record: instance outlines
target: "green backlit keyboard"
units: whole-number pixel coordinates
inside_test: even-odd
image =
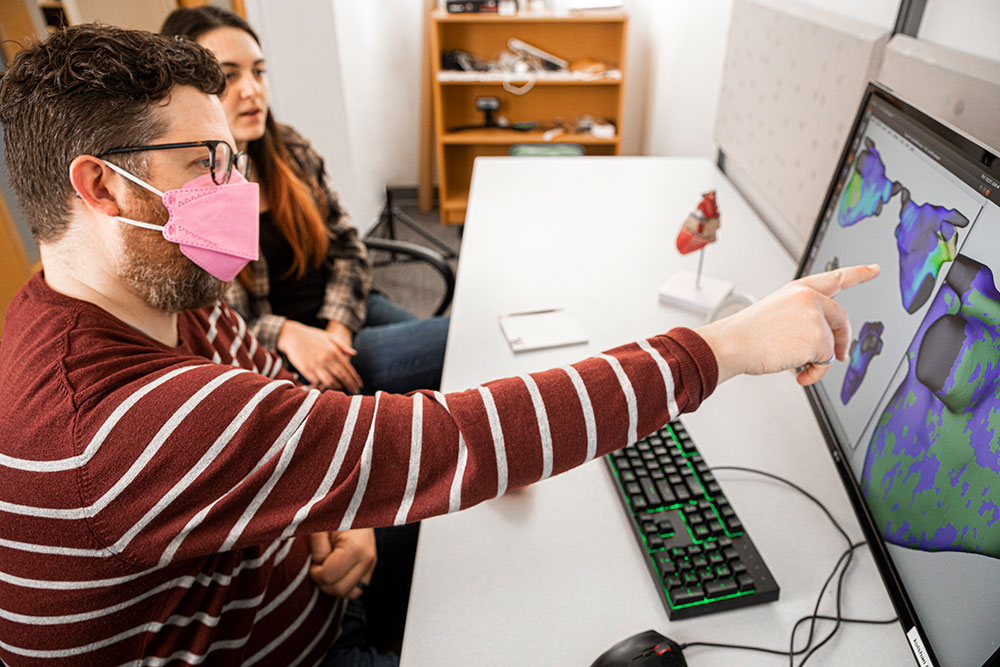
[[[777,600],[779,587],[684,427],[679,421],[673,421],[645,439],[607,456],[608,467],[617,483],[621,498],[671,621]]]

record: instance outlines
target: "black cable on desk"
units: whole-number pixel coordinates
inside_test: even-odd
[[[853,543],[845,529],[839,524],[825,505],[813,495],[798,485],[778,475],[766,471],[740,466],[720,466],[708,468],[714,472],[728,470],[757,474],[783,483],[797,491],[809,499],[823,511],[848,544],[848,548],[842,553],[820,590],[813,613],[797,620],[791,632],[788,651],[755,646],[706,642],[690,642],[679,646],[682,650],[689,647],[700,646],[752,651],[788,657],[790,665],[794,667],[794,658],[799,655],[806,654],[799,664],[800,667],[821,647],[831,640],[843,623],[870,624],[889,624],[897,622],[898,618],[882,620],[845,618],[841,612],[841,601],[845,576],[856,549],[867,544],[863,542]],[[836,613],[833,617],[818,613],[824,594],[839,569],[840,573],[837,584],[836,601]],[[835,622],[835,626],[827,636],[815,646],[812,645],[817,620],[830,620]],[[810,622],[810,630],[804,647],[795,650],[795,639],[799,626],[806,622]]]

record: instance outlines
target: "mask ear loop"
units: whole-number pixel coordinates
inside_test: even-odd
[[[114,171],[127,179],[148,190],[156,194],[162,198],[165,194],[158,189],[127,171],[120,167],[114,164],[102,159],[102,162]],[[155,231],[163,231],[165,226],[136,220],[116,215],[116,219],[131,225]]]

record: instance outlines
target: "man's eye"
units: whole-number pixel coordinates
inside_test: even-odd
[[[254,69],[253,73],[256,78],[260,78],[263,77],[266,73],[266,69],[260,68],[256,68],[258,69]]]
[[[208,170],[211,166],[211,159],[207,157],[197,161],[196,164],[200,168]]]

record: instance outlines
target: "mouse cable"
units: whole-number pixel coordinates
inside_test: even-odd
[[[797,634],[799,627],[804,623],[819,620],[826,620],[857,624],[889,624],[897,622],[898,618],[881,620],[869,619],[858,619],[846,617],[839,614],[835,616],[814,613],[799,618],[793,626],[791,648],[787,650],[776,649],[756,646],[701,641],[685,643],[680,645],[681,650],[691,647],[700,646],[738,650],[745,650],[787,657],[792,662],[796,656],[807,654],[811,655],[817,647],[813,647],[811,638],[807,638],[807,644],[799,649],[794,649],[794,638]],[[821,600],[826,588],[840,569],[842,578],[846,569],[841,570],[841,564],[847,559],[850,552],[866,543],[857,543],[841,554],[836,565],[828,577],[817,600]],[[830,640],[829,635],[822,643]]]
[[[866,544],[865,542],[853,543],[846,531],[836,520],[826,506],[813,495],[798,485],[778,475],[766,471],[740,466],[719,466],[708,468],[714,472],[725,470],[744,472],[760,475],[788,485],[809,499],[821,509],[849,545],[846,551],[841,555],[820,591],[813,613],[799,619],[793,627],[788,651],[754,646],[708,642],[691,642],[681,645],[681,649],[698,646],[747,650],[789,657],[790,664],[794,664],[794,656],[806,654],[800,666],[821,646],[828,642],[838,630],[841,623],[870,624],[889,624],[897,622],[899,618],[887,619],[857,619],[844,617],[841,613],[840,601],[845,574],[852,559],[854,550]],[[818,610],[827,588],[839,569],[841,571],[837,589],[837,611],[835,616],[819,614]],[[817,646],[812,646],[816,620],[828,620],[837,622],[834,628]],[[794,642],[799,626],[806,622],[810,622],[810,630],[805,646],[799,649],[794,649]],[[841,568],[846,559],[846,564]]]
[[[834,517],[829,509],[819,499],[799,485],[779,475],[758,469],[741,466],[720,466],[709,469],[715,471],[728,470],[740,472],[746,472],[768,478],[783,483],[803,495],[820,508],[840,534],[845,540],[848,550],[846,557],[849,564],[853,554],[853,542],[845,529]],[[809,619],[810,626],[804,649],[796,653],[794,649],[794,631],[790,638],[788,653],[790,667],[794,666],[794,657],[804,652],[812,645],[815,631],[815,619]],[[822,588],[816,602],[812,615],[814,616],[818,613],[821,602],[826,589],[846,556],[841,556]],[[836,614],[840,615],[839,605]]]

